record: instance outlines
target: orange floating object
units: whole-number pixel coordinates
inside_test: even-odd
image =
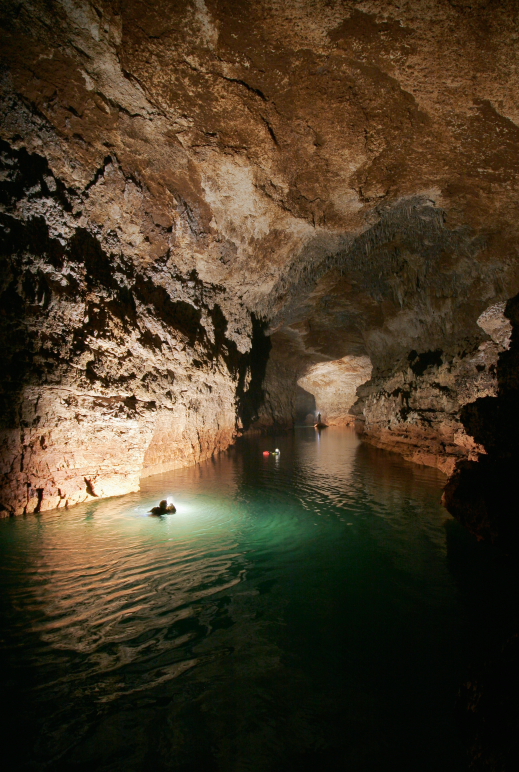
[[[269,456],[270,454],[270,452],[268,451],[263,451],[263,455],[265,456]]]

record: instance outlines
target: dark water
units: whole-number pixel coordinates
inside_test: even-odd
[[[62,511],[0,522],[2,639],[1,650],[2,705],[9,707],[7,743],[18,759],[9,770],[158,770],[240,772],[320,770],[446,772],[467,768],[454,717],[456,693],[471,658],[486,645],[487,632],[506,625],[506,615],[488,589],[496,572],[492,559],[482,558],[479,549],[438,504],[444,478],[433,470],[404,464],[398,457],[359,443],[352,431],[328,429],[319,435],[312,428],[267,441],[253,438],[206,464],[146,480],[140,493]],[[179,513],[161,518],[146,515],[152,504],[172,493]],[[261,449],[279,446],[281,458],[262,458]]]

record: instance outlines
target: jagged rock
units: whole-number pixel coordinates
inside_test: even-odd
[[[447,509],[480,539],[486,539],[498,545],[507,552],[515,555],[519,547],[519,518],[517,514],[517,474],[519,454],[519,295],[506,303],[505,314],[510,321],[512,332],[509,348],[500,353],[497,364],[497,387],[495,395],[480,398],[462,408],[460,419],[467,432],[484,447],[487,454],[457,465],[455,472],[447,484],[444,493],[444,503]]]
[[[493,341],[499,345],[501,349],[505,350],[509,348],[511,339],[512,327],[510,320],[506,318],[505,313],[506,304],[504,301],[490,307],[483,312],[477,320],[477,324],[491,337]]]
[[[437,467],[448,475],[453,472],[457,462],[464,458],[475,460],[485,451],[483,445],[466,432],[460,418],[460,412],[463,406],[482,397],[493,397],[496,392],[495,374],[499,348],[495,343],[485,342],[471,355],[449,357],[439,350],[422,353],[410,352],[407,367],[387,378],[374,379],[367,387],[354,411],[363,413],[363,436],[375,445],[399,452],[411,461]]]

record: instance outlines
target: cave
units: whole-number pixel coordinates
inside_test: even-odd
[[[517,479],[519,468],[519,21],[515,0],[128,0],[4,0],[1,6],[0,205],[0,527],[5,703],[11,705],[20,770],[141,770],[289,772],[294,769],[507,772],[518,765],[519,617]],[[416,586],[421,621],[399,649],[411,669],[389,651],[349,637],[342,615],[350,614],[381,640],[396,636],[387,609],[409,613],[380,599],[391,582]],[[186,551],[151,557],[144,573],[154,592],[184,600],[129,602],[111,615],[111,597],[131,597],[140,543],[165,548]],[[414,694],[413,666],[434,643],[445,656],[430,657],[451,678],[446,692]],[[304,627],[306,593],[339,675],[323,670],[312,688],[306,672],[325,644]],[[357,568],[358,602],[371,603],[379,616],[368,623],[350,597],[339,594],[347,554]],[[258,602],[266,594],[288,620],[285,645],[250,620],[274,614]],[[285,555],[284,528],[294,539],[293,572],[271,568],[252,581],[266,550]],[[179,491],[178,517],[163,522],[143,515],[175,485]],[[347,546],[370,510],[372,542]],[[443,610],[432,601],[423,566],[432,562]],[[390,692],[409,721],[408,729],[391,724]],[[312,551],[314,527],[331,574]],[[417,563],[405,583],[398,553]],[[278,664],[300,655],[304,676]],[[255,652],[255,665],[237,655],[246,640]],[[200,525],[190,531],[184,518],[200,506]],[[236,533],[236,552],[213,539]],[[148,625],[161,643],[148,658]],[[365,667],[354,687],[343,668]],[[127,518],[120,544],[115,537],[117,518]],[[207,519],[204,496],[214,502],[214,520]],[[186,571],[191,549],[200,574]],[[21,726],[32,724],[25,750]],[[105,558],[118,582],[105,578]],[[252,516],[260,529],[249,543]],[[88,591],[100,598],[89,612]],[[413,714],[430,699],[430,713]]]

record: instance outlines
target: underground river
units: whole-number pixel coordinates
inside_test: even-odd
[[[467,769],[456,719],[456,694],[472,663],[506,633],[514,600],[499,556],[473,540],[439,505],[444,476],[362,443],[351,430],[328,429],[319,434],[313,429],[296,429],[293,434],[269,438],[250,437],[207,463],[143,480],[142,492],[60,511],[0,521],[2,635],[1,658],[2,703],[9,706],[8,730],[20,769],[49,771],[138,770],[288,772],[294,770],[349,770],[359,772],[392,769],[435,772]],[[178,513],[160,518],[147,515],[151,506],[172,494]],[[280,458],[262,457],[262,449],[280,447]]]

